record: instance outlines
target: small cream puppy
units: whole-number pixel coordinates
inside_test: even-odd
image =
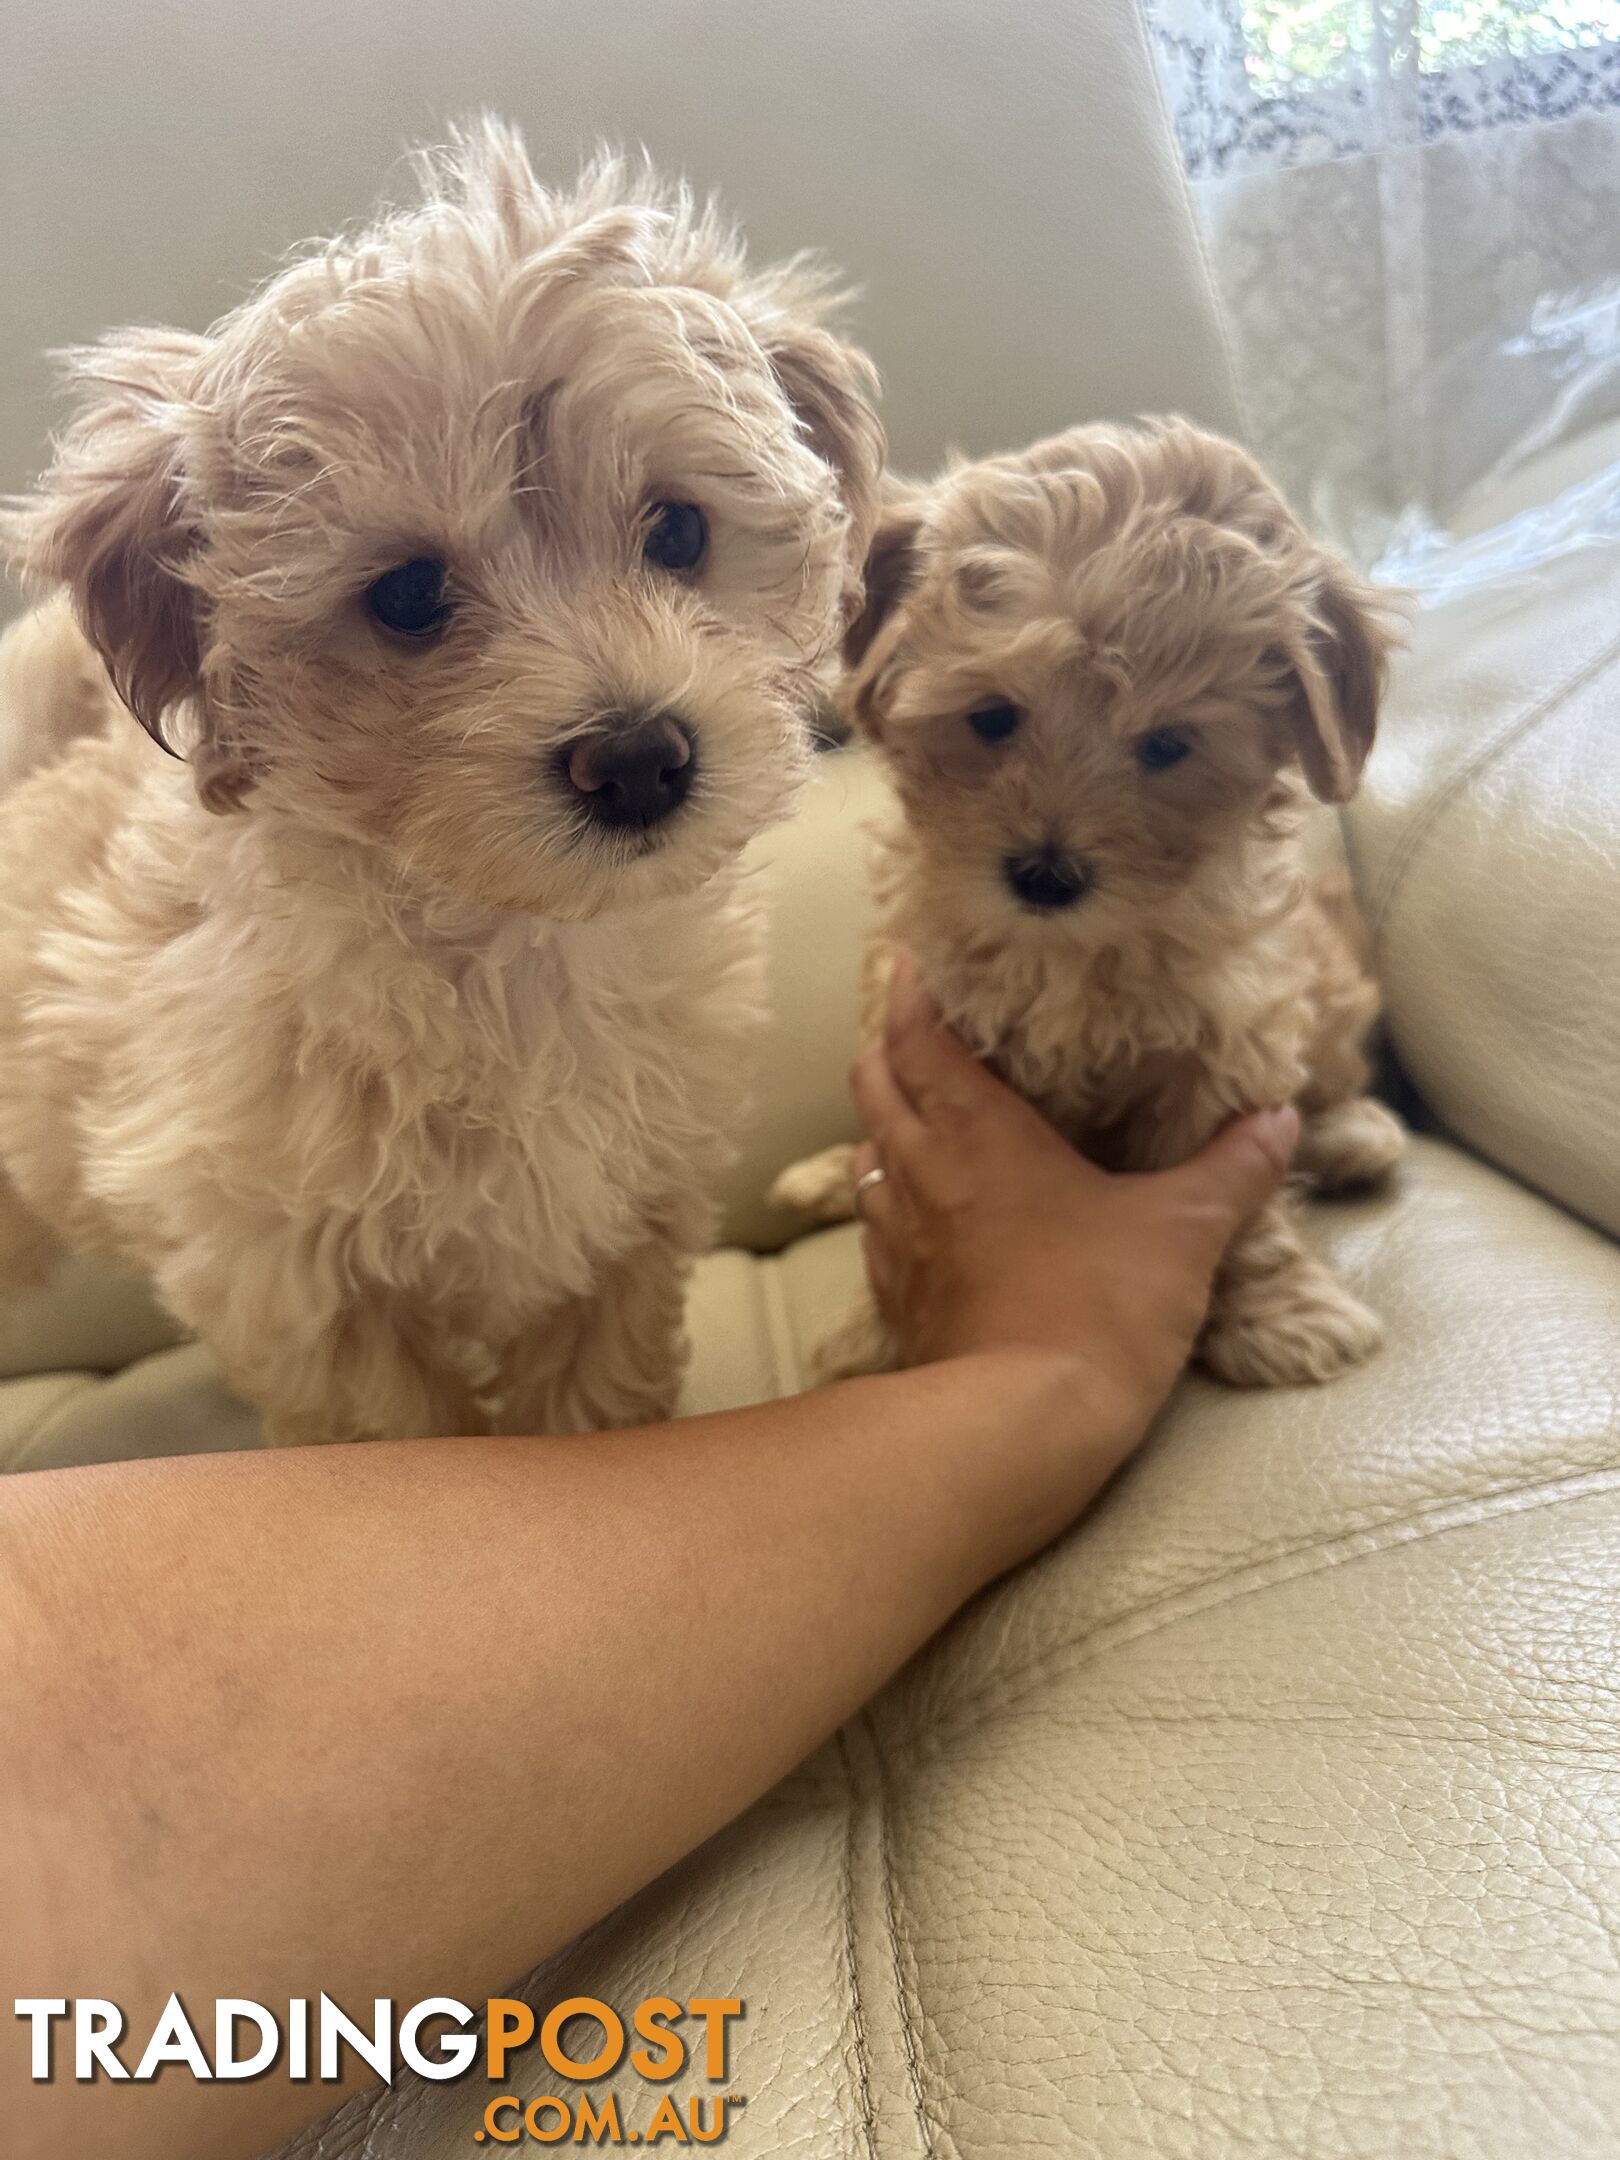
[[[0,817],[0,1274],[38,1272],[62,1241],[144,1266],[170,1310],[210,1342],[276,1442],[599,1427],[667,1414],[681,1374],[683,1285],[738,1118],[760,1006],[759,936],[737,855],[791,801],[805,761],[806,725],[858,592],[883,458],[868,363],[828,326],[823,284],[799,265],[753,274],[714,215],[610,162],[561,195],[539,185],[515,136],[486,122],[426,166],[422,201],[299,259],[209,332],[123,331],[74,359],[79,409],[38,492],[8,516],[12,558],[65,591],[0,648],[8,788]]]
[[[866,609],[850,640],[849,706],[894,780],[900,815],[880,845],[880,924],[869,967],[867,1024],[876,1027],[892,945],[911,946],[928,986],[965,1038],[1088,1154],[1110,1167],[1145,1171],[1185,1160],[1234,1114],[1291,1099],[1305,1119],[1296,1168],[1320,1190],[1376,1181],[1402,1152],[1403,1128],[1367,1091],[1366,1039],[1379,1006],[1345,880],[1315,873],[1305,845],[1309,799],[1346,800],[1372,744],[1392,633],[1387,600],[1312,540],[1245,452],[1173,420],[1139,428],[1076,429],[1017,455],[964,465],[891,507],[873,548]],[[1279,1197],[1239,1236],[1220,1271],[1199,1357],[1234,1384],[1323,1382],[1365,1358],[1379,1343],[1379,1322],[1302,1244],[1294,1200]],[[784,1172],[775,1196],[830,1220],[852,1211],[850,1150],[833,1150]],[[823,1348],[822,1375],[870,1369],[890,1356],[872,1310],[863,1306]]]

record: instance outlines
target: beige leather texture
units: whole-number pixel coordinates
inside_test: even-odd
[[[1382,1356],[1327,1390],[1246,1396],[1187,1379],[1145,1452],[1076,1534],[980,1602],[860,1719],[766,1802],[528,1984],[533,2000],[738,1994],[749,2006],[734,2052],[733,2088],[749,2096],[724,2149],[765,2160],[1276,2155],[1291,2160],[1595,2160],[1612,2154],[1620,2108],[1620,1732],[1613,1691],[1620,1536],[1620,1249],[1445,1143],[1421,1141],[1395,1195],[1315,1211],[1315,1233],[1390,1324]],[[852,1234],[836,1230],[765,1261],[729,1258],[728,1321],[758,1345],[744,1384],[792,1384],[798,1345],[854,1277]],[[489,2087],[408,2085],[353,2107],[288,2150],[304,2160],[443,2160],[468,2151]],[[628,2124],[648,2121],[649,2087],[607,2079]],[[544,2068],[514,2091],[556,2090]]]
[[[1232,376],[1137,8],[1130,0],[1050,0],[1021,8],[972,0],[532,0],[473,0],[448,16],[436,0],[287,0],[263,9],[182,0],[17,0],[6,10],[0,101],[0,492],[25,485],[39,466],[51,405],[46,351],[126,321],[206,326],[298,240],[352,222],[385,184],[407,187],[400,152],[476,108],[495,107],[523,125],[544,171],[560,178],[599,140],[646,146],[660,163],[724,194],[764,257],[819,246],[863,289],[857,323],[883,369],[897,459],[931,467],[949,442],[979,454],[1093,417],[1175,407],[1220,427],[1237,422]]]
[[[768,985],[772,1022],[760,1065],[753,1118],[723,1192],[723,1232],[728,1242],[768,1251],[803,1231],[802,1220],[770,1206],[764,1197],[777,1172],[806,1153],[855,1134],[847,1075],[856,1034],[860,948],[871,913],[867,839],[891,800],[875,759],[862,749],[851,747],[820,757],[796,818],[759,840],[752,857],[770,906]]]
[[[1347,824],[1358,880],[1372,924],[1392,1035],[1403,1063],[1432,1109],[1473,1146],[1588,1218],[1620,1234],[1620,546],[1591,547],[1534,570],[1504,577],[1424,614],[1396,684],[1382,736]]]

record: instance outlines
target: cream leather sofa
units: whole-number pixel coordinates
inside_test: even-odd
[[[1426,1127],[1390,1196],[1320,1209],[1314,1231],[1389,1322],[1382,1356],[1330,1389],[1242,1396],[1189,1377],[1142,1455],[1071,1537],[979,1602],[864,1714],[749,1815],[528,1981],[531,1998],[741,1995],[732,2089],[748,2095],[725,2149],[770,2160],[1224,2159],[1597,2160],[1620,2149],[1620,1112],[1620,552],[1595,548],[1424,617],[1347,837],[1389,992],[1391,1036]],[[441,111],[496,95],[539,134],[629,133],[725,185],[770,246],[822,237],[872,284],[865,325],[890,380],[896,437],[920,461],[951,431],[976,448],[1076,415],[1170,404],[1240,426],[1214,313],[1132,7],[629,0],[593,10],[467,8],[447,41],[425,4],[257,13],[106,5],[59,13],[27,5],[19,136],[0,149],[32,252],[4,334],[31,347],[125,314],[207,315],[215,264],[363,200],[382,151]],[[728,1239],[694,1285],[692,1406],[744,1402],[797,1386],[805,1342],[858,1265],[847,1230],[791,1243],[758,1196],[779,1161],[844,1130],[862,837],[876,776],[849,752],[823,759],[798,824],[764,844],[775,920],[774,1023],[760,1117],[728,1199]],[[254,1443],[253,1422],[134,1286],[77,1266],[0,1317],[0,1452],[12,1469]],[[487,2087],[402,2083],[289,2146],[297,2160],[445,2160],[471,2151]],[[30,363],[15,364],[9,459],[38,454]],[[627,2122],[646,2122],[649,2089],[609,2078]],[[94,177],[63,183],[63,132]]]

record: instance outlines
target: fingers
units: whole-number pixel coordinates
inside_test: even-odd
[[[924,1133],[915,1111],[897,1086],[890,1068],[883,1042],[869,1044],[856,1061],[851,1073],[851,1090],[863,1124],[875,1150],[874,1160],[890,1168],[914,1151]]]
[[[1195,1161],[1231,1197],[1239,1223],[1247,1219],[1278,1188],[1286,1176],[1300,1136],[1301,1122],[1297,1108],[1290,1103],[1259,1111],[1226,1126]]]
[[[1280,1189],[1299,1138],[1300,1116],[1291,1104],[1256,1112],[1224,1127],[1199,1155],[1177,1169],[1162,1174],[1162,1184],[1184,1202],[1190,1215],[1207,1224],[1221,1251],[1232,1237]]]
[[[887,1309],[891,1306],[902,1278],[892,1243],[883,1233],[869,1229],[862,1241],[863,1261],[869,1284],[880,1309]]]
[[[852,1166],[856,1180],[855,1215],[866,1229],[886,1235],[892,1233],[903,1204],[904,1187],[903,1174],[892,1171],[882,1159],[876,1146],[869,1139],[855,1148]],[[861,1180],[880,1168],[883,1176],[863,1188]]]
[[[938,1009],[922,987],[912,957],[903,951],[897,958],[891,981],[883,1046],[892,1080],[915,1114],[926,1122],[943,1114],[969,1115],[1008,1093],[943,1021]]]

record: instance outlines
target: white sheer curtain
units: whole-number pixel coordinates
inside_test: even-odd
[[[1620,22],[1620,0],[1148,0],[1170,105],[1210,242],[1256,445],[1312,522],[1363,560],[1419,584],[1445,576],[1458,551],[1446,537],[1497,517],[1534,465],[1537,493],[1558,492],[1559,457],[1580,480],[1511,540],[1512,549],[1550,552],[1588,529],[1620,530]]]

